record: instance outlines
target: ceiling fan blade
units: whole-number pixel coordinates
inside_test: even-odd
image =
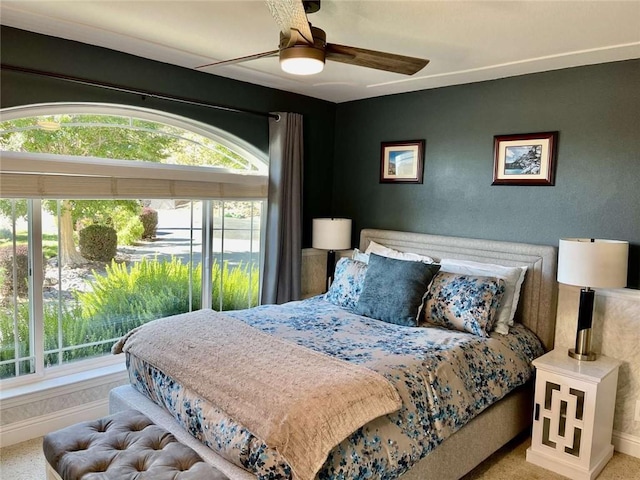
[[[297,30],[309,44],[313,45],[313,38],[308,20],[301,0],[265,0],[271,14],[280,27],[284,36],[289,36],[291,29]]]
[[[198,69],[202,69],[207,67],[216,66],[230,65],[247,61],[270,57],[275,56],[279,54],[279,50],[273,50],[271,51],[265,52],[227,60],[219,61],[207,64],[201,65],[194,68]]]
[[[326,44],[326,59],[343,63],[365,67],[407,75],[412,75],[418,72],[428,64],[429,60],[377,51],[348,46],[333,44]]]

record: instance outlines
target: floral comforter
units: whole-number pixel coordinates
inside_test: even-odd
[[[535,334],[519,324],[512,327],[509,335],[492,334],[488,339],[466,333],[432,327],[409,327],[395,325],[352,314],[326,301],[321,296],[279,306],[271,305],[225,313],[267,333],[323,353],[370,368],[386,377],[396,388],[404,403],[397,412],[378,418],[357,430],[333,449],[318,475],[318,479],[391,479],[399,476],[472,418],[532,376],[531,360],[542,354],[543,349]],[[194,436],[228,460],[254,473],[261,480],[292,479],[290,468],[281,456],[217,408],[156,368],[128,354],[127,362],[131,384],[146,396],[165,408]]]

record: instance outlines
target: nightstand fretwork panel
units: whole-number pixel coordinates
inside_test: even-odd
[[[552,448],[564,448],[564,452],[579,458],[582,433],[584,427],[583,416],[585,392],[577,389],[561,385],[550,381],[545,381],[545,390],[544,407],[542,414],[543,429],[542,434],[542,443]],[[538,404],[535,409],[539,409]]]

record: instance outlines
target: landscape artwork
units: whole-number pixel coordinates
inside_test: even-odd
[[[389,153],[389,160],[387,172],[390,177],[397,176],[402,177],[415,176],[415,169],[416,163],[414,158],[416,154],[411,150],[401,150],[397,151],[393,151]]]
[[[530,175],[539,174],[541,169],[541,161],[542,145],[529,145],[525,146],[506,147],[505,158],[505,164],[504,175],[514,175],[525,174]]]
[[[422,183],[423,179],[424,145],[424,140],[418,140],[414,141],[390,142],[383,142],[381,150],[380,177],[380,183]]]
[[[555,179],[555,161],[558,132],[546,132],[542,133],[507,135],[494,136],[494,168],[493,185],[540,185],[547,186],[554,185]]]

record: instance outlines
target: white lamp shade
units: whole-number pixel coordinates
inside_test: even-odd
[[[317,219],[313,219],[312,245],[314,249],[335,250],[345,250],[351,248],[351,238],[352,220],[341,218],[321,218]]]
[[[623,241],[581,238],[560,239],[558,257],[558,271],[557,280],[561,283],[584,287],[607,288],[625,288],[627,280],[628,248],[629,244]]]

